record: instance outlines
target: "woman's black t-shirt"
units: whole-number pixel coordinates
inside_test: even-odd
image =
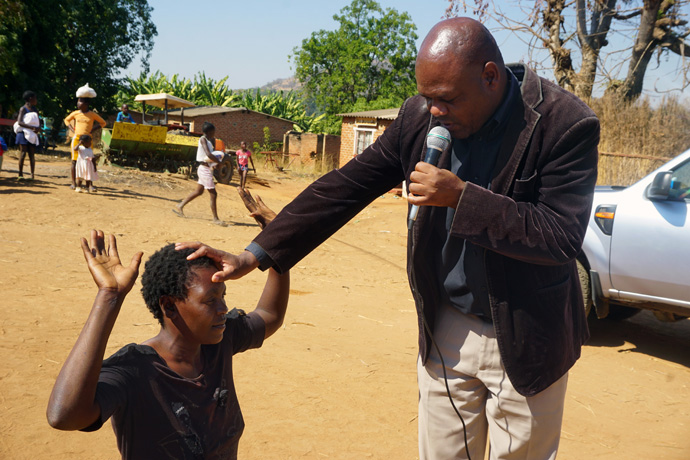
[[[247,349],[261,347],[266,329],[263,320],[256,314],[233,310],[228,316],[223,339],[218,345],[202,345],[203,371],[194,379],[185,378],[170,369],[162,358],[150,346],[129,344],[104,361],[98,383],[96,399],[102,409],[100,419],[82,431],[94,431],[100,428],[106,420],[112,416],[112,424],[123,459],[236,459],[238,443],[245,426],[235,391],[232,370],[232,356]]]

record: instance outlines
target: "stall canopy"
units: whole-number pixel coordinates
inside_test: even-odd
[[[196,105],[191,102],[166,93],[158,93],[156,94],[140,94],[135,97],[135,102],[141,102],[143,107],[142,114],[142,122],[145,115],[145,108],[146,104],[156,107],[164,109],[165,115],[165,123],[167,126],[168,120],[168,109],[181,109],[182,124],[184,121],[184,107],[193,107]]]

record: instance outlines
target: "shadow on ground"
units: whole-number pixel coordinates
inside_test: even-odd
[[[96,183],[98,190],[98,194],[102,196],[114,198],[140,199],[147,198],[151,198],[174,203],[178,202],[179,200],[172,199],[161,196],[147,194],[136,192],[126,189],[117,189],[105,186],[98,186],[98,183]]]
[[[662,322],[656,319],[650,311],[644,311],[626,320],[620,321],[613,321],[590,319],[589,324],[591,337],[585,346],[600,347],[625,347],[618,352],[630,352],[641,353],[690,367],[690,320],[685,319],[672,323]]]
[[[226,221],[227,226],[231,226],[250,227],[255,227],[259,228],[258,224],[256,223],[239,222],[235,221]]]
[[[55,189],[56,187],[53,183],[40,180],[40,179],[18,181],[14,178],[0,177],[0,194],[14,194],[18,193],[33,194],[37,195],[49,193],[50,189]]]

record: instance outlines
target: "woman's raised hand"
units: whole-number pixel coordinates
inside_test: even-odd
[[[123,297],[131,290],[137,278],[143,252],[137,252],[132,258],[130,264],[126,268],[121,263],[114,234],[109,235],[109,249],[105,249],[105,237],[103,231],[91,230],[91,247],[85,238],[81,238],[81,244],[85,259],[92,276],[99,289],[112,291]]]

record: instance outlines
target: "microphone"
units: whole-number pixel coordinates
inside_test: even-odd
[[[441,126],[436,126],[427,135],[427,149],[423,162],[436,166],[439,160],[441,153],[447,148],[451,141],[451,136],[449,131],[445,128]],[[419,209],[419,205],[412,205],[410,209],[408,220],[408,230],[411,230],[416,219]]]

